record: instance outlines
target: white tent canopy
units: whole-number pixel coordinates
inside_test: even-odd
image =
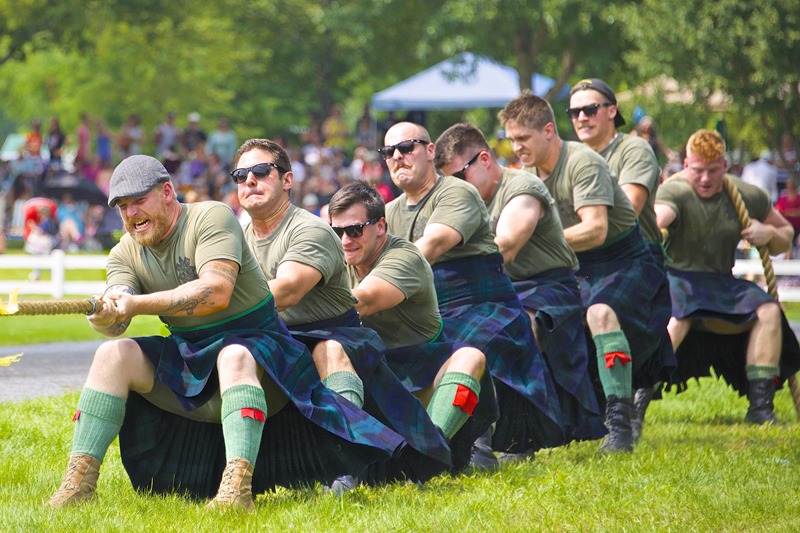
[[[373,95],[371,102],[372,109],[376,111],[489,108],[501,108],[520,94],[518,73],[514,68],[500,64],[488,57],[473,55],[467,51],[457,56],[437,64],[401,82]],[[535,95],[544,96],[555,84],[554,80],[543,75],[533,74],[531,86]]]

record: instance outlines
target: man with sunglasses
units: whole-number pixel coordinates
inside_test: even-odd
[[[560,401],[565,432],[568,440],[590,440],[602,438],[607,433],[588,371],[588,354],[585,340],[584,309],[575,273],[578,268],[577,258],[564,239],[563,229],[552,197],[540,179],[523,170],[503,168],[494,156],[482,132],[474,124],[462,123],[450,127],[437,138],[434,165],[444,174],[458,177],[475,186],[487,207],[495,236],[495,241],[504,260],[504,266],[533,324],[533,332],[553,375]]]
[[[389,427],[406,437],[412,448],[430,459],[431,469],[419,468],[423,480],[445,469],[450,463],[449,450],[422,407],[388,368],[383,358],[384,344],[373,330],[362,327],[350,286],[341,243],[329,224],[302,208],[292,205],[290,196],[293,180],[289,155],[279,144],[267,139],[249,139],[239,148],[234,158],[236,168],[230,173],[237,184],[239,202],[252,219],[244,228],[245,239],[254,253],[266,277],[280,316],[295,337],[308,346],[323,383],[358,407],[377,408]],[[332,486],[337,492],[348,488],[357,480],[346,477]]]
[[[635,211],[622,189],[612,176],[604,159],[591,149],[577,142],[564,141],[559,137],[552,108],[547,101],[527,91],[506,105],[498,116],[522,164],[540,177],[553,197],[563,226],[566,241],[575,252],[579,262],[578,278],[586,311],[586,321],[596,348],[598,373],[606,401],[606,425],[609,431],[601,447],[601,452],[632,451],[634,442],[631,425],[633,388],[649,388],[668,377],[668,362],[664,361],[659,350],[661,339],[660,329],[652,332],[653,324],[666,327],[670,312],[658,304],[657,295],[665,276],[654,260],[639,232]]]
[[[500,415],[493,438],[490,434],[478,441],[478,457],[490,464],[497,461],[490,449],[510,453],[532,453],[541,448],[561,445],[564,441],[560,406],[551,375],[533,337],[531,323],[502,267],[502,256],[498,253],[485,205],[474,187],[455,177],[438,175],[433,164],[435,148],[425,127],[403,121],[389,129],[380,152],[385,159],[394,182],[404,193],[388,204],[386,210],[389,232],[414,243],[432,267],[436,292],[445,332],[449,337],[474,347],[485,353],[487,368],[494,379],[500,408]]]
[[[616,178],[632,205],[638,219],[641,233],[658,265],[665,271],[662,244],[663,239],[655,219],[654,204],[661,173],[658,161],[650,145],[642,138],[619,132],[618,128],[626,124],[618,107],[614,92],[603,80],[591,78],[579,81],[570,91],[570,106],[567,110],[578,139],[606,159],[612,176]],[[634,392],[634,416],[632,420],[634,441],[640,436],[647,407],[654,394],[661,388],[658,384],[655,388],[641,388]],[[665,360],[674,360],[674,355],[668,333],[663,324],[653,324],[654,330],[661,330],[662,339],[659,348]],[[665,276],[665,282],[659,290],[658,300],[665,309],[671,309],[668,281]]]
[[[485,357],[479,350],[459,343],[449,342],[443,333],[431,268],[420,251],[407,240],[387,234],[384,202],[380,193],[365,182],[358,181],[347,185],[335,193],[329,205],[331,225],[342,241],[353,293],[358,300],[356,307],[365,325],[379,333],[387,347],[386,358],[389,365],[407,387],[425,406],[432,420],[451,444],[455,472],[469,465],[472,444],[478,436],[486,432],[498,416],[491,378],[484,373]]]
[[[169,335],[110,340],[98,347],[78,403],[72,450],[62,484],[48,502],[53,508],[80,504],[94,497],[101,463],[111,442],[119,435],[121,459],[134,487],[143,491],[187,493],[196,497],[213,497],[208,507],[254,510],[253,495],[279,485],[288,486],[330,480],[349,471],[392,456],[403,446],[403,438],[350,404],[340,405],[336,396],[322,385],[306,346],[292,339],[277,314],[268,284],[231,210],[220,202],[178,203],[168,172],[156,158],[138,154],[120,162],[110,180],[109,207],[118,207],[127,232],[109,254],[107,273],[108,286],[95,311],[87,317],[92,328],[107,337],[120,337],[136,315],[158,315],[171,331]]]

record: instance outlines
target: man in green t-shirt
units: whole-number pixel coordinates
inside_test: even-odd
[[[235,169],[231,173],[237,185],[240,204],[252,219],[244,228],[245,238],[265,274],[279,314],[295,338],[308,346],[323,383],[360,408],[366,405],[381,412],[374,414],[387,422],[388,426],[408,439],[414,449],[437,460],[438,467],[426,472],[420,467],[414,473],[420,482],[444,470],[450,462],[448,447],[420,405],[388,368],[383,358],[385,346],[374,330],[362,327],[351,290],[341,242],[328,223],[304,209],[292,205],[290,195],[293,179],[289,155],[279,144],[267,139],[250,139],[243,143],[234,157]],[[332,487],[337,493],[349,488],[357,481],[349,477],[337,481]],[[363,383],[360,376],[368,376]]]
[[[671,177],[659,189],[655,205],[658,227],[667,229],[666,253],[673,312],[668,328],[678,360],[678,372],[674,380],[682,391],[689,378],[709,375],[710,366],[741,394],[747,394],[750,405],[744,420],[757,424],[776,422],[773,403],[776,386],[800,369],[800,347],[778,303],[751,281],[732,277],[736,246],[744,238],[754,246],[766,247],[771,255],[785,252],[791,247],[793,227],[772,205],[766,192],[726,173],[725,143],[717,131],[699,129],[687,141],[684,170]],[[751,219],[751,225],[743,229],[733,202],[724,184],[726,179],[738,190]]]
[[[136,315],[158,315],[170,330],[170,335],[112,340],[101,345],[96,352],[73,419],[76,425],[69,463],[61,486],[49,501],[54,508],[77,504],[93,498],[103,456],[118,433],[123,463],[135,488],[155,492],[182,491],[198,497],[215,495],[209,506],[254,509],[253,492],[281,483],[312,482],[341,475],[356,463],[362,467],[391,456],[403,445],[403,438],[350,405],[335,407],[336,397],[321,385],[306,347],[292,338],[277,315],[267,282],[230,208],[220,202],[179,203],[165,167],[153,157],[138,155],[127,158],[115,169],[110,182],[109,207],[118,207],[127,232],[109,254],[106,290],[96,311],[88,316],[91,327],[109,337],[121,336]],[[324,464],[317,450],[326,445],[349,457]],[[277,446],[261,448],[262,437]],[[276,477],[275,463],[285,465]],[[281,422],[264,426],[268,418]]]
[[[425,127],[409,122],[402,122],[390,127],[384,138],[385,145],[379,150],[386,161],[392,180],[404,193],[385,206],[389,233],[413,242],[432,267],[439,309],[444,321],[444,331],[452,338],[481,350],[486,355],[487,367],[494,379],[501,413],[490,445],[497,451],[511,453],[532,453],[541,448],[561,445],[564,440],[560,406],[550,372],[533,336],[531,322],[502,267],[502,256],[498,253],[485,204],[474,187],[455,177],[438,175],[433,164],[435,148]],[[486,453],[485,439],[480,439],[476,449],[489,465],[497,460]]]
[[[603,80],[591,78],[582,80],[572,87],[567,112],[579,140],[605,158],[612,176],[616,178],[635,211],[642,235],[658,265],[664,267],[661,233],[657,226],[653,207],[660,179],[660,167],[652,148],[644,139],[617,131],[625,122],[613,91]],[[655,392],[660,388],[660,384],[653,388],[641,388],[636,390],[634,396],[634,415],[632,420],[634,440],[639,439],[647,407]],[[665,323],[653,324],[653,329],[660,328],[662,332],[662,340],[658,348],[666,359],[675,359]],[[665,276],[665,282],[659,291],[658,297],[665,307],[671,307],[668,284]]]
[[[384,202],[379,192],[368,184],[358,181],[347,185],[335,193],[329,204],[329,216],[334,230],[341,238],[349,271],[352,291],[357,300],[356,307],[364,324],[378,332],[387,346],[386,358],[391,368],[426,407],[431,418],[450,442],[473,414],[481,394],[480,382],[484,372],[485,356],[473,347],[455,345],[444,338],[431,268],[420,251],[407,240],[387,234]],[[483,433],[494,420],[484,420],[477,433]],[[493,393],[489,391],[484,397],[493,401]]]
[[[476,187],[488,210],[497,246],[504,259],[504,267],[532,321],[534,335],[552,372],[558,390],[567,440],[599,439],[606,434],[601,414],[588,371],[588,354],[585,340],[584,309],[575,273],[579,264],[573,251],[566,243],[554,200],[540,179],[526,171],[502,167],[495,158],[482,132],[474,124],[462,123],[450,127],[436,140],[435,165],[442,173],[459,177]]]
[[[632,451],[634,442],[631,423],[633,413],[632,388],[651,387],[668,376],[667,363],[658,349],[662,336],[651,329],[654,323],[666,324],[669,318],[669,307],[660,304],[655,298],[666,277],[654,260],[639,232],[635,211],[619,184],[612,178],[605,160],[591,149],[579,143],[563,140],[559,137],[552,108],[547,101],[527,91],[505,106],[498,115],[522,164],[540,177],[553,197],[560,216],[566,241],[576,253],[580,266],[578,273],[586,315],[586,321],[596,348],[598,372],[606,400],[606,424],[609,430],[601,448],[602,452]]]

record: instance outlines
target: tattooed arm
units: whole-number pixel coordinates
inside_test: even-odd
[[[118,318],[117,323],[128,321],[135,315],[186,316],[205,316],[226,309],[229,304],[239,270],[239,264],[230,260],[212,260],[203,265],[199,273],[199,278],[181,285],[171,290],[141,295],[122,293],[109,294],[107,298],[112,302],[117,311]]]
[[[116,337],[122,335],[127,329],[130,323],[130,318],[126,319],[121,318],[117,309],[112,295],[119,295],[123,294],[134,295],[137,293],[131,288],[123,285],[115,285],[107,288],[101,299],[103,304],[97,312],[87,316],[88,321],[93,329],[102,334],[109,337]]]

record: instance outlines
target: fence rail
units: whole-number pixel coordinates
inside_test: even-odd
[[[17,289],[20,294],[48,294],[55,298],[59,299],[67,295],[76,295],[81,296],[102,294],[105,288],[105,281],[67,281],[65,272],[69,270],[106,270],[107,255],[68,255],[60,250],[55,250],[48,256],[14,255],[0,255],[0,271],[10,269],[32,269],[37,268],[50,271],[50,281],[7,280],[6,276],[0,273],[0,296],[4,297],[13,290]]]
[[[48,256],[14,255],[0,255],[0,271],[7,269],[32,269],[37,268],[50,271],[51,281],[9,281],[0,272],[0,296],[5,295],[17,288],[20,294],[48,294],[55,298],[61,298],[66,295],[81,296],[100,294],[104,291],[105,281],[66,281],[65,274],[67,270],[102,270],[106,269],[107,255],[68,255],[60,250],[55,250]],[[787,276],[800,276],[800,260],[779,260],[773,262],[773,267],[778,280],[778,288],[781,301],[800,302],[800,286],[794,287],[781,283],[781,278]],[[760,260],[738,259],[732,271],[735,276],[756,275],[763,275],[763,268]]]

